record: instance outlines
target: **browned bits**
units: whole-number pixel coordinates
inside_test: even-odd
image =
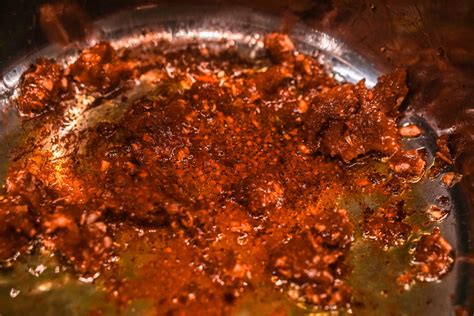
[[[28,71],[23,74],[20,80],[20,94],[17,100],[17,102],[20,112],[27,115],[38,114],[44,111],[48,105],[52,106],[53,101],[61,86],[62,68],[52,60],[43,58],[39,58],[36,63]]]
[[[430,205],[427,210],[427,212],[429,216],[432,221],[440,221],[447,217],[449,215],[449,211],[444,209],[442,209],[435,205]]]
[[[243,205],[248,208],[252,214],[260,214],[265,211],[268,211],[274,208],[279,207],[283,204],[284,198],[284,188],[280,179],[273,174],[269,173],[264,173],[262,174],[257,174],[244,180],[237,191],[237,200]]]
[[[19,251],[25,251],[27,248],[31,239],[36,235],[37,231],[33,222],[34,220],[29,213],[27,205],[17,204],[19,202],[8,200],[3,200],[0,204],[1,209],[5,210],[0,218],[0,233],[2,237],[0,239],[0,259],[5,260],[14,256]]]
[[[410,150],[406,151],[402,151],[398,152],[390,159],[389,164],[390,168],[395,172],[407,176],[420,177],[425,170],[426,162],[424,157],[422,153],[418,150]]]
[[[455,185],[457,183],[462,180],[462,175],[459,174],[455,172],[446,172],[446,173],[442,175],[441,180],[443,184],[447,187],[451,187]]]
[[[422,130],[417,126],[413,124],[407,124],[409,125],[405,125],[399,128],[399,134],[404,137],[417,137],[421,135],[422,134]]]
[[[39,60],[37,66],[23,76],[19,104],[26,112],[37,113],[49,109],[51,115],[37,118],[40,125],[43,119],[62,124],[60,106],[66,106],[76,91],[107,101],[112,100],[135,84],[134,78],[150,78],[152,91],[135,101],[122,97],[124,111],[114,122],[101,122],[80,135],[81,140],[67,140],[67,145],[79,150],[59,164],[47,154],[35,151],[22,157],[8,171],[6,193],[0,200],[0,260],[6,260],[27,249],[31,242],[39,236],[46,247],[60,253],[76,272],[87,275],[101,274],[113,299],[121,303],[136,299],[151,299],[162,312],[191,314],[197,311],[207,315],[231,314],[241,298],[261,285],[276,287],[297,302],[325,310],[350,307],[352,289],[346,281],[351,271],[348,255],[355,236],[352,215],[338,204],[354,194],[377,194],[386,197],[386,204],[365,211],[361,226],[365,239],[383,248],[400,247],[418,229],[410,223],[403,201],[404,193],[410,190],[410,183],[424,175],[425,159],[424,151],[405,151],[400,148],[400,131],[397,126],[398,109],[406,94],[404,69],[384,76],[372,90],[362,81],[357,84],[341,84],[335,81],[314,58],[294,51],[294,45],[287,35],[274,33],[264,39],[268,55],[250,62],[241,58],[232,48],[220,53],[192,44],[184,50],[161,52],[136,50],[115,50],[109,43],[101,43],[83,51],[75,62],[64,71],[50,60]],[[427,265],[430,277],[440,277],[446,270],[433,267],[448,262],[443,254],[449,246],[437,247],[443,240],[433,235],[434,242],[424,235],[417,246],[416,266]],[[136,277],[124,277],[121,271],[129,269],[121,259],[109,266],[113,254],[141,262],[134,267]],[[441,138],[437,157],[444,163],[452,160],[445,141]],[[426,271],[413,271],[401,277],[406,282],[428,279]],[[443,213],[432,209],[431,220],[442,220]],[[446,184],[454,183],[457,178],[445,175]]]
[[[393,110],[398,106],[394,104],[387,109],[387,104],[394,103],[392,99],[394,95],[390,90],[393,80],[399,80],[400,76],[398,72],[393,74],[381,77],[381,82],[371,91],[366,89],[363,82],[353,85],[346,84],[327,89],[316,95],[310,101],[312,105],[305,114],[304,127],[307,131],[305,135],[311,147],[327,155],[341,157],[344,161],[348,161],[370,152],[376,152],[388,156],[392,155],[399,150],[400,146],[395,122],[396,114]],[[403,98],[405,94],[397,92],[397,98]]]
[[[386,248],[403,245],[412,231],[412,227],[404,221],[406,217],[406,213],[403,208],[403,203],[398,203],[385,208],[381,208],[375,211],[368,208],[364,214],[363,226],[362,224],[364,237],[373,240],[378,243],[383,247]]]
[[[133,64],[122,61],[118,56],[116,52],[109,43],[100,43],[91,48],[84,50],[74,64],[71,65],[69,69],[70,74],[75,81],[91,89],[96,89],[102,92],[106,92],[111,89],[115,88],[122,80],[128,79],[132,72],[133,68]]]
[[[314,228],[294,237],[287,243],[277,248],[272,256],[270,263],[270,268],[275,276],[273,280],[277,287],[284,287],[291,298],[298,301],[303,300],[307,303],[325,306],[329,308],[348,305],[351,294],[351,288],[342,281],[342,271],[336,268],[338,262],[342,261],[348,250],[352,235],[352,227],[348,221],[346,212],[342,210],[320,214],[326,218],[320,218]],[[338,221],[342,221],[345,225],[339,226]],[[284,281],[290,281],[289,285]],[[328,245],[331,245],[330,251]]]
[[[287,81],[292,78],[292,74],[290,70],[283,66],[272,66],[265,71],[260,73],[257,73],[254,77],[255,84],[257,89],[261,94],[266,95],[271,95],[275,93],[278,89],[280,87]]]
[[[437,151],[435,155],[434,161],[427,174],[432,177],[437,177],[442,172],[449,168],[453,164],[454,160],[453,156],[448,146],[448,135],[442,135],[438,137],[436,142],[437,146]]]
[[[279,33],[273,33],[266,36],[264,42],[265,46],[268,50],[270,55],[277,63],[285,61],[291,59],[293,55],[294,45],[290,38],[287,35]]]
[[[414,255],[412,261],[412,268],[408,271],[399,277],[398,282],[403,287],[408,288],[415,279],[422,281],[432,281],[437,280],[445,274],[451,269],[453,262],[453,251],[451,246],[441,235],[439,228],[435,228],[432,233],[423,235],[417,243]]]

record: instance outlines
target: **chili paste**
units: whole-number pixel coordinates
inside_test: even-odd
[[[80,276],[101,273],[111,298],[124,305],[137,298],[150,298],[160,314],[188,313],[215,314],[229,313],[241,296],[265,284],[288,295],[289,299],[305,306],[324,310],[351,309],[352,286],[347,281],[352,269],[346,258],[359,230],[366,241],[385,249],[403,246],[420,228],[406,220],[412,211],[405,203],[403,194],[428,171],[424,150],[404,150],[401,137],[417,137],[423,132],[416,126],[398,127],[399,109],[407,93],[406,73],[402,68],[381,77],[375,87],[367,88],[363,79],[355,84],[338,82],[314,57],[298,52],[288,36],[274,32],[265,37],[265,56],[254,59],[243,58],[231,47],[217,53],[202,45],[190,45],[185,48],[145,54],[128,49],[115,49],[105,41],[83,51],[71,65],[64,66],[53,60],[41,58],[22,76],[17,103],[19,112],[42,125],[53,124],[66,111],[68,102],[79,92],[101,100],[112,99],[151,71],[154,75],[155,90],[133,101],[121,100],[128,104],[118,119],[102,122],[80,134],[85,146],[62,165],[49,156],[18,151],[8,172],[0,207],[0,259],[7,261],[29,250],[34,241],[55,252]],[[412,259],[397,281],[403,289],[416,282],[436,280],[448,272],[453,262],[452,248],[436,228],[419,236]],[[388,202],[378,207],[367,206],[360,222],[339,201],[355,193],[383,195]],[[149,261],[133,261],[138,279],[119,277],[117,265],[128,246],[147,254]],[[451,158],[445,145],[437,156],[437,171]],[[161,247],[145,247],[159,239]]]

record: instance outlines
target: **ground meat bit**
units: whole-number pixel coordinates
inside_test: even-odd
[[[346,249],[350,244],[353,239],[352,234],[353,227],[349,219],[347,211],[344,209],[334,209],[333,211],[316,209],[310,208],[310,213],[315,215],[315,224],[311,229],[314,233],[314,237],[317,242],[332,247],[337,247],[341,249]]]
[[[443,135],[439,137],[438,138],[436,142],[437,148],[437,154],[435,154],[447,163],[450,164],[454,163],[453,162],[453,157],[449,148],[448,143],[448,135]]]
[[[73,266],[75,270],[85,275],[92,275],[101,269],[103,262],[106,262],[110,255],[109,250],[111,250],[112,242],[111,238],[107,234],[107,225],[103,222],[99,221],[97,216],[90,214],[82,225],[78,223],[79,221],[72,216],[66,214],[62,208],[56,208],[55,213],[43,217],[42,229],[46,232],[44,243],[46,246],[59,251]]]
[[[44,203],[47,201],[56,198],[56,196],[45,183],[33,174],[25,170],[20,170],[12,172],[11,177],[6,180],[6,190],[9,197],[15,197],[14,201],[21,201],[22,204],[26,204],[30,209],[31,214],[38,215],[43,212],[48,210],[49,206]]]
[[[116,87],[121,81],[126,79],[131,75],[133,68],[132,64],[120,60],[114,48],[108,43],[99,43],[93,47],[82,52],[79,57],[69,68],[69,72],[73,79],[83,85],[90,89],[97,89],[101,92],[106,92]]]
[[[409,124],[407,125],[401,126],[399,129],[399,134],[404,137],[417,137],[421,135],[422,134],[422,130],[417,126],[413,124]]]
[[[442,172],[453,165],[454,159],[448,146],[448,135],[443,135],[438,138],[436,142],[437,146],[437,151],[435,155],[433,164],[429,167],[428,175],[431,177],[436,177]]]
[[[457,183],[462,180],[462,175],[455,172],[445,172],[447,173],[443,174],[441,180],[443,184],[447,187],[451,187],[453,186]]]
[[[321,239],[326,240],[320,234],[327,229],[322,227],[329,224],[323,222],[319,222],[320,227],[312,231],[308,231],[300,235],[296,236],[286,244],[279,247],[270,259],[270,268],[275,276],[274,282],[277,287],[285,286],[288,291],[288,295],[294,299],[307,302],[306,303],[325,306],[330,309],[347,305],[350,299],[351,291],[350,287],[341,281],[342,274],[342,270],[336,268],[347,250],[344,244],[331,247],[325,246]],[[332,232],[345,239],[350,240],[351,231],[346,231]],[[340,230],[331,225],[329,229]]]
[[[295,47],[292,41],[289,36],[284,34],[278,33],[271,33],[266,36],[264,42],[265,47],[268,51],[270,56],[276,63],[280,63],[286,61],[290,61],[293,56],[293,51]]]
[[[0,262],[5,261],[13,257],[18,252],[22,252],[26,250],[30,242],[37,232],[37,230],[34,224],[34,219],[28,210],[28,206],[23,204],[17,204],[17,202],[5,199],[0,202]]]
[[[54,197],[44,183],[27,171],[21,170],[12,173],[12,178],[7,179],[6,186],[7,196],[3,198],[0,204],[0,260],[7,260],[16,253],[26,250],[29,243],[32,239],[40,230],[38,226],[39,219],[42,214],[48,211],[49,206],[44,203]]]
[[[43,58],[39,58],[35,64],[31,68],[23,74],[20,80],[20,94],[17,100],[18,107],[21,113],[27,115],[31,115],[38,114],[44,111],[48,106],[52,106],[53,100],[59,91],[61,86],[62,70],[60,66],[50,59]]]
[[[334,121],[330,122],[328,128],[321,134],[321,151],[325,154],[340,157],[347,162],[357,157],[365,154],[371,152],[379,153],[385,155],[390,155],[397,151],[399,147],[395,136],[394,129],[395,126],[393,121],[385,117],[382,112],[370,113],[367,112],[363,115],[358,115],[353,122],[348,124],[341,121]],[[376,119],[372,124],[368,124],[368,115]],[[383,132],[385,135],[381,135]]]
[[[426,162],[422,151],[418,150],[408,150],[406,151],[400,151],[390,158],[389,165],[392,170],[396,173],[402,175],[406,177],[420,177],[425,170]]]
[[[304,120],[304,126],[308,142],[312,149],[327,155],[340,157],[346,162],[370,152],[374,152],[389,156],[394,154],[400,148],[395,120],[390,112],[397,107],[396,101],[390,108],[386,105],[393,96],[388,91],[391,76],[386,76],[383,81],[385,85],[371,90],[366,89],[363,80],[356,85],[344,85],[329,89],[315,96],[312,101]]]
[[[411,264],[412,268],[400,276],[397,281],[400,285],[406,288],[410,286],[414,280],[425,281],[429,282],[432,281],[437,280],[444,275],[451,269],[453,262],[453,251],[451,246],[441,235],[439,228],[435,228],[431,234],[424,234],[417,243]]]
[[[399,68],[388,75],[381,76],[373,90],[373,99],[369,97],[368,99],[372,105],[376,105],[377,104],[384,113],[391,117],[396,116],[399,108],[405,98],[408,91],[406,84],[407,73],[405,69]]]
[[[386,208],[380,208],[376,211],[369,209],[366,210],[362,224],[363,232],[364,237],[375,241],[384,248],[386,248],[403,245],[412,231],[412,227],[403,221],[407,215],[403,208],[403,203],[399,202]]]
[[[282,85],[284,81],[292,78],[292,74],[289,69],[281,66],[273,66],[266,70],[265,72],[259,73],[255,76],[255,83],[258,91],[263,95],[269,95],[273,94],[277,91],[278,87]]]
[[[245,179],[236,191],[237,200],[243,205],[247,207],[251,214],[258,215],[269,209],[281,206],[284,198],[284,187],[280,180],[271,173],[263,173]]]
[[[432,221],[440,221],[447,217],[448,216],[450,212],[448,210],[439,208],[438,206],[434,205],[430,205],[427,210],[429,217]]]
[[[320,146],[319,139],[319,135],[330,122],[334,122],[333,125],[341,124],[350,118],[350,115],[357,112],[359,106],[357,96],[352,85],[345,84],[322,92],[314,97],[310,102],[308,109],[305,114],[304,123],[304,127],[307,131],[308,142],[316,151]]]

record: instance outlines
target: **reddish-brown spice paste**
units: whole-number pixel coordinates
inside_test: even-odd
[[[19,156],[8,172],[4,195],[0,203],[0,258],[6,260],[26,250],[32,241],[41,238],[43,244],[59,253],[77,273],[92,275],[108,266],[110,292],[124,304],[135,298],[151,298],[160,314],[198,311],[203,314],[220,314],[230,310],[239,296],[267,282],[297,302],[324,309],[348,308],[351,302],[351,287],[345,282],[352,269],[345,260],[354,239],[355,227],[361,227],[364,237],[386,248],[401,246],[416,229],[405,221],[407,214],[400,193],[409,188],[411,180],[421,177],[427,169],[423,152],[401,150],[401,135],[415,137],[422,133],[418,128],[397,128],[398,109],[407,92],[404,69],[382,77],[373,89],[366,88],[364,81],[354,84],[336,82],[315,59],[297,52],[288,36],[275,33],[265,37],[266,57],[255,61],[242,60],[232,49],[216,54],[197,46],[147,57],[125,50],[116,51],[106,42],[81,52],[76,62],[64,69],[52,60],[41,59],[22,77],[18,105],[21,112],[40,120],[62,113],[65,103],[77,90],[106,97],[126,88],[147,71],[154,70],[157,78],[154,92],[130,103],[118,121],[101,123],[87,131],[85,149],[71,157],[69,164],[60,166],[63,177],[56,177],[58,167],[47,156]],[[116,278],[110,258],[123,252],[124,230],[159,229],[165,233],[166,246],[149,253],[153,260],[140,266],[137,273],[149,282]],[[404,285],[415,280],[428,281],[447,273],[452,263],[451,248],[436,229],[431,235],[423,235],[417,244],[412,267],[398,280]],[[390,203],[375,210],[368,208],[361,223],[353,222],[348,211],[337,204],[339,200],[352,192],[375,192],[385,195]],[[451,158],[443,146],[436,159],[437,166]],[[386,174],[382,176],[370,165],[374,161],[386,165]],[[139,242],[154,243],[153,238],[146,234]]]

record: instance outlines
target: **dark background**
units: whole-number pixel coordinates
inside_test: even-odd
[[[298,20],[344,41],[373,63],[390,68],[400,66],[408,68],[408,84],[411,91],[406,102],[409,109],[413,109],[440,130],[452,128],[450,140],[453,148],[458,156],[456,169],[465,176],[457,189],[457,193],[462,195],[459,218],[461,237],[465,242],[456,256],[462,260],[468,274],[474,275],[474,84],[474,1],[406,0],[376,0],[372,1],[338,0],[234,0],[187,1],[183,0],[165,1],[107,0],[78,0],[74,2],[83,10],[80,21],[93,20],[114,11],[128,9],[141,5],[192,4],[240,5],[271,13],[285,15],[287,23],[281,27],[286,29]],[[17,58],[47,43],[48,38],[41,27],[40,7],[46,3],[63,5],[71,1],[19,0],[0,0],[0,71]],[[454,305],[461,305],[474,312],[474,280],[466,287],[472,289],[455,299]],[[63,17],[63,22],[75,21],[73,14]],[[73,8],[72,13],[81,11]]]

